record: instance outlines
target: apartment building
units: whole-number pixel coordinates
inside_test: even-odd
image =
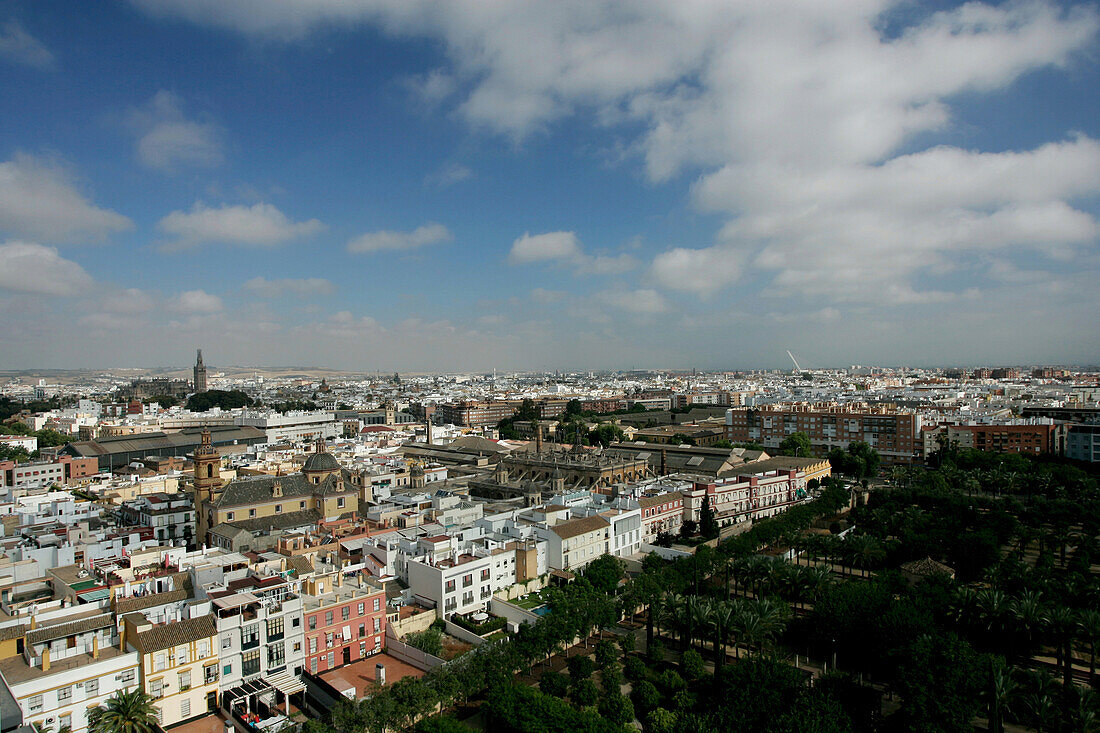
[[[174,494],[160,493],[148,494],[123,503],[119,510],[123,523],[133,526],[151,527],[158,542],[172,543],[180,539],[188,545],[194,545],[196,533],[196,513],[191,495],[184,492],[178,492]]]
[[[217,710],[219,686],[218,635],[214,616],[210,614],[155,625],[139,612],[123,616],[122,641],[124,647],[138,652],[140,662],[141,689],[154,698],[159,724],[164,728]]]
[[[551,568],[567,571],[582,569],[590,562],[600,556],[611,552],[611,521],[603,515],[596,515],[557,522],[547,527],[536,527],[537,536],[547,541],[547,553],[548,563]]]
[[[8,460],[0,460],[0,488],[11,490],[22,491],[44,488],[54,485],[66,485],[86,482],[98,473],[98,461],[93,458],[75,458],[65,455],[54,461],[40,461],[25,463],[18,463]]]
[[[384,590],[371,581],[360,578],[345,581],[343,570],[336,569],[330,572],[315,575],[303,581],[302,590],[306,671],[313,675],[366,658],[384,650],[386,628],[386,599]]]
[[[459,552],[456,540],[439,536],[428,541],[437,540],[431,552],[408,558],[405,567],[409,583],[418,598],[436,607],[444,615],[455,613],[464,614],[485,608],[496,591],[509,587],[516,582],[516,549],[506,549],[504,545]]]
[[[641,514],[642,528],[642,541],[649,544],[655,543],[659,533],[665,533],[671,535],[678,535],[681,531],[684,515],[684,502],[682,493],[677,491],[660,494],[643,496],[638,499]]]
[[[302,601],[291,583],[280,575],[252,575],[208,589],[219,642],[220,688],[223,692],[260,677],[284,694],[289,695],[304,689],[300,679],[304,663],[304,632],[302,618]]]
[[[833,448],[844,448],[852,441],[865,441],[880,454],[884,462],[905,464],[922,459],[921,416],[913,412],[879,405],[874,406],[861,403],[837,404],[801,404],[780,404],[728,410],[726,414],[727,438],[735,443],[758,443],[769,449],[777,449],[786,437],[796,432],[803,432],[809,437],[815,454],[824,455]]]
[[[21,709],[24,722],[40,729],[58,730],[67,726],[75,733],[88,730],[87,713],[119,692],[136,689],[139,684],[139,658],[135,652],[123,650],[112,644],[115,628],[114,616],[98,606],[90,608],[81,606],[64,608],[33,616],[28,624],[9,625],[0,630],[4,657],[0,662],[0,676]]]

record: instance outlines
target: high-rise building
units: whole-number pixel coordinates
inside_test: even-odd
[[[195,393],[201,393],[207,391],[207,371],[202,358],[201,349],[197,349],[197,360],[193,372],[193,385]]]

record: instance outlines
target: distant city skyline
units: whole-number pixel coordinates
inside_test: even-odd
[[[1100,9],[1085,3],[697,3],[581,1],[488,4],[479,2],[130,0],[106,3],[0,1],[0,370],[191,366],[198,347],[211,365],[299,365],[362,372],[467,372],[655,368],[786,369],[788,348],[808,370],[860,363],[879,366],[1088,365],[1100,362],[1100,63]]]

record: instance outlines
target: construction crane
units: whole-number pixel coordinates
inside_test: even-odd
[[[789,349],[786,352],[791,359],[794,364],[795,368],[795,373],[801,372],[802,370],[797,361]]]

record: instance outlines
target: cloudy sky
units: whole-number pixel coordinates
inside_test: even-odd
[[[0,1],[0,368],[184,365],[201,346],[210,364],[313,365],[370,371],[671,367],[755,368],[785,365],[788,348],[807,366],[862,364],[1089,363],[1100,361],[1100,7],[1041,1],[948,3],[875,0],[678,0],[504,2],[474,0],[140,0],[87,3]]]

